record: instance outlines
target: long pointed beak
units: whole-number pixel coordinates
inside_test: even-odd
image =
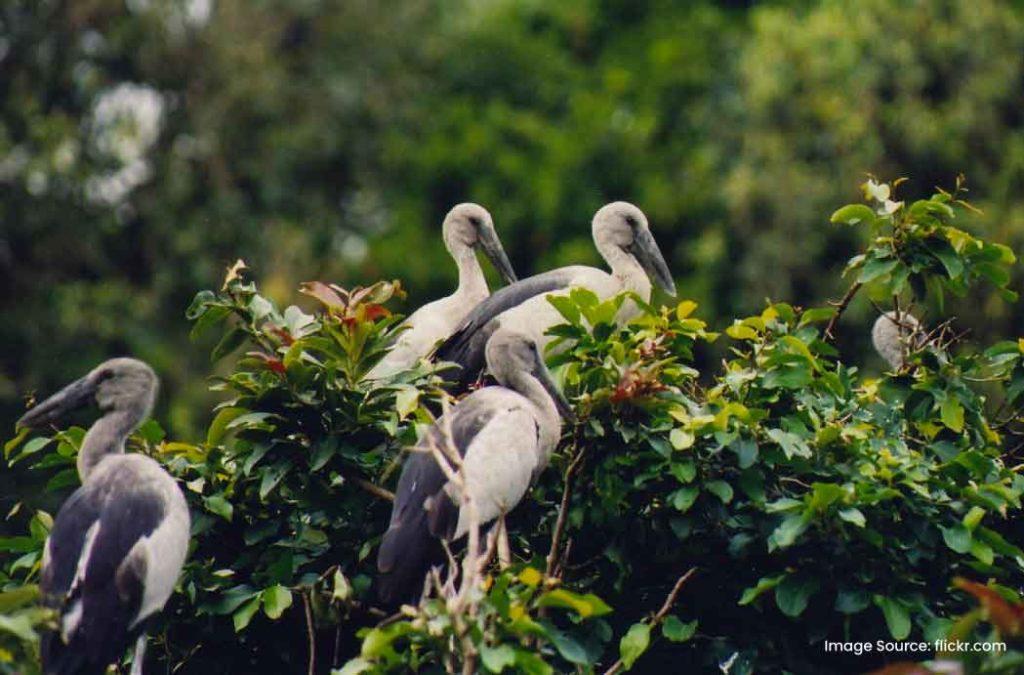
[[[17,421],[16,427],[39,428],[59,420],[69,412],[85,405],[91,401],[96,392],[97,385],[94,379],[86,376],[68,385],[28,411]]]
[[[483,251],[507,284],[516,282],[517,278],[510,261],[493,227],[486,226],[480,228],[478,234],[478,245]]]
[[[633,254],[652,280],[665,291],[672,296],[676,296],[676,287],[670,271],[660,249],[650,231],[645,228],[638,229],[630,249]]]
[[[533,375],[552,398],[556,408],[561,416],[567,421],[571,423],[575,423],[577,418],[571,406],[564,396],[560,391],[554,381],[549,371],[538,354],[538,359],[535,365]]]

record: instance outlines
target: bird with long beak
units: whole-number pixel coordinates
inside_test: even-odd
[[[485,347],[490,335],[502,326],[514,327],[531,337],[542,350],[555,338],[546,334],[548,329],[563,322],[563,318],[547,299],[550,294],[564,295],[574,288],[587,288],[604,301],[624,291],[632,291],[645,301],[650,299],[653,281],[671,296],[676,294],[674,281],[663,256],[650,230],[646,216],[637,206],[624,202],[613,202],[599,209],[592,220],[592,236],[598,251],[610,267],[611,273],[590,266],[568,266],[526,278],[501,289],[479,304],[435,353],[435,359],[458,363],[462,368],[456,376],[457,389],[464,389],[478,377],[485,364]],[[634,303],[626,301],[616,318],[623,323],[639,312]]]
[[[562,417],[573,420],[573,412],[554,384],[534,341],[527,336],[505,328],[493,334],[486,347],[487,366],[500,385],[481,388],[461,400],[421,438],[405,460],[395,496],[389,527],[384,534],[378,556],[378,598],[388,606],[415,601],[422,589],[426,572],[444,559],[441,541],[454,541],[466,535],[471,523],[463,502],[463,490],[472,499],[479,526],[502,517],[514,508],[548,463],[561,435]],[[461,456],[461,484],[452,481],[438,463],[433,450],[446,444]]]
[[[498,237],[491,216],[487,210],[477,204],[464,203],[456,206],[445,217],[442,228],[445,246],[455,261],[458,271],[458,286],[453,294],[425,305],[417,310],[404,321],[405,330],[401,333],[390,351],[367,375],[371,380],[389,377],[414,366],[420,359],[429,355],[439,342],[449,337],[470,311],[490,294],[486,279],[476,255],[478,248],[488,257],[506,283],[516,282],[515,273]]]
[[[43,635],[41,646],[43,671],[46,675],[99,674],[121,658],[127,646],[136,640],[132,674],[141,675],[145,648],[145,626],[164,606],[173,590],[187,554],[190,522],[186,501],[175,480],[151,457],[124,453],[126,438],[151,414],[159,379],[147,364],[127,357],[108,360],[27,412],[17,423],[18,427],[43,428],[62,420],[68,412],[94,402],[104,414],[87,431],[76,461],[82,484],[60,508],[45,546],[41,574],[42,601],[59,612],[58,628]]]

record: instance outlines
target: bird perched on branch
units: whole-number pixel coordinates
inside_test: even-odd
[[[515,273],[498,237],[491,216],[487,210],[477,204],[464,203],[456,206],[446,215],[442,226],[445,245],[456,263],[459,277],[458,286],[453,294],[425,305],[414,312],[403,323],[405,329],[398,337],[392,349],[370,372],[367,377],[374,380],[389,377],[416,364],[418,360],[429,355],[439,342],[449,337],[467,314],[490,294],[486,279],[475,252],[479,248],[488,257],[506,283],[516,282]]]
[[[60,508],[46,544],[42,564],[41,587],[44,603],[60,612],[57,629],[42,636],[41,654],[45,675],[84,675],[104,673],[108,666],[119,660],[128,645],[137,639],[131,673],[141,675],[147,622],[161,610],[172,593],[187,554],[190,520],[185,499],[175,480],[151,457],[124,453],[126,439],[151,413],[159,379],[148,365],[132,358],[115,358],[104,363],[27,412],[18,422],[20,427],[43,428],[75,409],[94,401],[104,413],[86,433],[76,461],[82,484]]]
[[[624,291],[633,291],[645,302],[650,300],[653,281],[671,295],[675,295],[675,284],[664,258],[650,230],[646,216],[639,208],[626,202],[613,202],[599,209],[592,220],[592,235],[596,248],[610,267],[611,272],[588,266],[568,266],[533,276],[509,285],[497,291],[473,309],[454,332],[437,350],[434,358],[459,364],[461,369],[457,376],[457,390],[463,390],[477,378],[485,364],[485,346],[490,335],[503,326],[513,327],[533,339],[542,351],[553,338],[544,334],[548,329],[563,322],[563,318],[546,299],[547,294],[566,293],[576,287],[589,289],[603,301]],[[617,318],[623,322],[637,313],[634,303],[626,302]]]
[[[924,338],[920,333],[921,325],[917,318],[905,311],[888,311],[879,316],[872,327],[872,344],[881,357],[895,370],[899,370],[905,365],[908,352],[922,344]]]
[[[561,416],[572,419],[573,413],[551,379],[533,339],[507,328],[493,333],[486,347],[487,366],[500,385],[482,388],[456,403],[419,441],[405,461],[397,488],[389,526],[383,537],[378,556],[378,596],[387,606],[418,599],[427,570],[444,559],[440,540],[453,541],[463,537],[472,523],[463,495],[468,494],[473,503],[479,526],[501,517],[515,507],[547,463],[561,435]],[[450,463],[449,470],[459,473],[454,481],[438,461]]]

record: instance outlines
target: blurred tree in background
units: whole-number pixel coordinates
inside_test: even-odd
[[[847,200],[866,172],[915,178],[900,194],[911,200],[964,172],[980,190],[970,197],[984,212],[973,224],[995,238],[1019,245],[1024,227],[1024,10],[999,0],[924,2],[731,3],[603,0],[575,3],[436,0],[389,2],[194,0],[10,1],[0,7],[0,414],[7,429],[23,408],[24,392],[50,389],[109,354],[131,353],[154,363],[168,389],[158,416],[179,436],[196,432],[206,397],[206,350],[190,347],[182,312],[197,288],[210,287],[237,256],[253,262],[270,297],[285,300],[302,280],[324,278],[346,284],[395,277],[405,282],[411,307],[452,287],[455,276],[437,231],[445,210],[467,199],[487,205],[521,275],[571,262],[597,262],[589,237],[589,217],[605,200],[626,198],[644,207],[686,297],[698,299],[712,320],[761,307],[766,296],[808,303],[837,295],[834,278],[855,233],[821,223],[821,214]],[[1014,333],[1020,321],[996,305],[946,306],[982,335]],[[873,308],[860,298],[849,313],[842,348],[860,354]]]

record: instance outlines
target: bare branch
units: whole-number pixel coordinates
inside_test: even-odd
[[[308,643],[308,675],[315,675],[316,648],[315,641],[315,631],[311,608],[311,605],[308,593],[304,592],[302,594],[306,624]]]
[[[836,308],[836,312],[829,321],[824,332],[824,341],[830,341],[834,339],[834,330],[841,316],[845,311],[854,297],[862,286],[862,282],[854,282],[850,287],[842,298],[837,302],[829,302]]]
[[[663,621],[670,611],[683,587],[696,572],[698,568],[694,567],[679,577],[660,608],[650,619],[650,625],[652,629],[657,626]],[[604,675],[615,675],[622,670],[624,664],[620,658],[614,662],[605,672]]]
[[[546,560],[546,577],[554,577],[557,571],[561,541],[564,534],[574,481],[585,455],[585,447],[580,447],[574,442],[573,447],[577,449],[576,453],[565,472],[563,482],[563,490],[557,519],[552,535],[551,545]]]

